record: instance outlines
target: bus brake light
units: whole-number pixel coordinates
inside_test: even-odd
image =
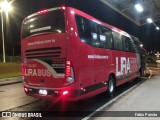
[[[28,92],[28,89],[26,88],[24,88],[25,92]]]
[[[70,61],[66,61],[66,77],[70,77],[71,75],[71,62]]]
[[[64,85],[67,85],[73,83],[75,81],[74,76],[73,68],[71,62],[70,61],[66,61],[66,73],[65,71],[66,79],[67,83]]]

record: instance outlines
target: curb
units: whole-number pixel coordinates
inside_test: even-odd
[[[13,84],[19,83],[23,82],[22,77],[23,76],[17,76],[19,77],[6,78],[0,79],[0,86],[8,85]]]
[[[0,84],[0,86],[11,85],[12,84],[21,83],[23,81],[17,81],[13,82]]]

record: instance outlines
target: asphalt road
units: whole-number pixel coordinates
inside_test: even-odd
[[[140,81],[141,82],[135,81],[134,81],[131,83],[127,83],[120,86],[116,88],[115,96],[111,98],[112,97],[107,96],[107,95],[105,92],[98,95],[94,97],[76,102],[58,102],[42,100],[30,97],[25,95],[23,89],[22,83],[20,83],[9,85],[1,86],[0,89],[0,111],[24,111],[22,112],[29,111],[38,111],[38,112],[42,111],[46,112],[47,111],[51,111],[48,113],[53,114],[54,114],[55,111],[86,111],[79,117],[77,117],[76,119],[80,119],[81,119],[94,111],[111,100],[112,99],[137,84],[137,86],[146,80],[147,80],[147,76]],[[30,118],[11,118],[14,120],[33,120]],[[154,69],[153,68],[152,75],[153,73],[155,75],[160,74],[160,70]],[[0,118],[1,119],[8,120],[10,118]],[[71,119],[69,118],[62,118],[65,119]],[[73,119],[75,120],[73,117],[72,120]],[[56,118],[59,119],[61,118]]]
[[[85,114],[84,114],[78,118],[76,119],[81,119],[91,113],[96,109],[98,108],[112,99],[108,96],[107,96],[105,92],[94,97],[80,101],[76,102],[58,102],[53,104],[53,102],[51,101],[41,100],[30,97],[25,95],[23,91],[22,83],[17,83],[19,84],[15,84],[3,86],[0,87],[0,97],[1,95],[0,103],[0,110],[3,111],[44,111],[50,111],[50,114],[54,113],[54,111],[86,111]],[[136,81],[131,84],[132,83],[127,83],[117,88],[117,89],[116,93],[114,97],[115,97],[133,86],[136,84],[139,84]],[[16,120],[21,120],[21,118],[17,118]],[[27,120],[31,120],[30,118],[26,118]],[[70,119],[69,117],[68,119]],[[73,119],[75,119],[74,117]]]

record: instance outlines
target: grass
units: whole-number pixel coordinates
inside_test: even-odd
[[[6,78],[20,76],[21,74],[21,63],[0,63],[0,78]]]

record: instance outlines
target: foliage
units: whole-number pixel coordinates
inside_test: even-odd
[[[0,78],[5,78],[19,76],[21,75],[21,64],[19,63],[0,63]]]

